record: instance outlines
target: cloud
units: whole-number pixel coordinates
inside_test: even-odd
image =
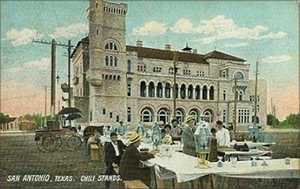
[[[13,28],[6,33],[6,37],[9,42],[15,47],[28,44],[28,43],[33,42],[31,41],[36,38],[40,38],[44,35],[38,33],[36,30],[32,29],[26,28],[19,30],[17,30]]]
[[[269,56],[262,59],[262,63],[279,63],[286,62],[292,59],[290,55],[278,55],[274,56]]]
[[[192,22],[188,19],[184,18],[180,18],[174,25],[174,26],[169,29],[175,33],[188,33],[193,32],[193,26]]]
[[[162,23],[155,21],[148,21],[150,22],[146,22],[143,26],[134,28],[133,31],[133,35],[142,36],[153,36],[162,35],[166,33],[167,29],[166,25],[163,23]]]
[[[271,32],[267,34],[260,37],[260,39],[279,39],[283,38],[287,36],[287,33],[285,32],[279,32],[275,33]]]
[[[234,48],[239,47],[243,47],[248,45],[248,43],[244,42],[240,42],[242,43],[235,43],[229,44],[225,44],[225,47],[229,47]]]
[[[73,24],[66,26],[57,27],[54,32],[50,35],[50,37],[55,38],[71,38],[76,36],[80,34],[87,33],[89,32],[88,25],[84,23],[76,23],[74,24]]]

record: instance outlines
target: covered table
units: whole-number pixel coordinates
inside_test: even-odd
[[[245,182],[250,179],[254,186],[253,178],[257,181],[268,179],[292,179],[296,179],[295,185],[300,181],[300,159],[290,159],[290,165],[285,165],[285,159],[275,159],[266,161],[269,166],[261,166],[262,160],[257,160],[257,166],[252,167],[250,161],[238,161],[235,167],[229,162],[223,163],[223,167],[218,167],[216,162],[214,163],[209,163],[209,168],[198,168],[198,159],[194,157],[178,152],[174,152],[171,157],[160,157],[158,156],[145,162],[146,166],[152,166],[159,178],[164,179],[164,174],[169,176],[165,178],[175,177],[177,183],[187,182],[195,180],[199,180],[199,178],[210,178],[209,181],[210,188],[219,188],[218,185],[225,182],[226,178],[233,180],[237,189],[240,184],[236,184],[243,178]]]

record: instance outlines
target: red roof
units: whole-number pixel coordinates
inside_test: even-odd
[[[214,51],[208,53],[204,55],[204,57],[205,59],[212,58],[227,60],[238,61],[243,62],[247,61],[245,60],[240,58],[227,54],[225,54],[225,53],[214,50]]]

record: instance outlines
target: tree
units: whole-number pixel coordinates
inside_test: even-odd
[[[285,120],[280,123],[281,126],[285,127],[300,128],[300,114],[289,114],[291,115],[287,116]]]
[[[270,114],[268,114],[267,117],[267,125],[276,126],[278,126],[280,122],[274,115]]]
[[[9,119],[9,115],[5,115],[5,114],[0,112],[0,124],[3,123],[9,122],[8,121]]]

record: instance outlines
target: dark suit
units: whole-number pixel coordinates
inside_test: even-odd
[[[146,152],[139,152],[137,148],[132,144],[130,144],[127,148],[123,155],[121,159],[120,168],[120,174],[122,179],[125,180],[141,180],[147,185],[149,185],[149,181],[150,169],[145,168],[141,168],[139,165],[142,163],[139,161],[145,161],[149,159],[154,158],[154,155],[151,154]]]
[[[118,174],[114,171],[114,169],[112,165],[114,163],[120,166],[120,160],[124,151],[126,147],[122,141],[118,140],[117,143],[118,148],[119,152],[119,156],[116,156],[116,152],[111,142],[106,142],[104,148],[105,146],[105,156],[106,170],[105,174],[108,175],[114,175]],[[110,188],[110,183],[111,182],[107,181],[105,183],[105,188],[108,189]]]

